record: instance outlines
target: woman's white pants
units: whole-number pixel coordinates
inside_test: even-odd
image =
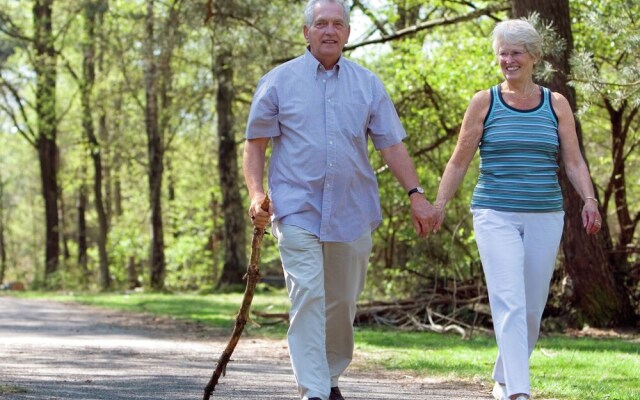
[[[506,385],[508,395],[520,393],[530,394],[529,358],[539,337],[540,323],[548,295],[550,282],[553,272],[563,229],[564,212],[536,213],[504,212],[487,209],[472,209],[476,240],[485,274],[494,328],[498,347],[498,354],[493,373],[493,380]]]
[[[364,287],[367,267],[372,247],[371,231],[367,231],[358,239],[352,242],[320,242],[317,236],[301,228],[276,222],[273,228],[274,235],[277,239],[287,287],[291,303],[288,336],[289,351],[293,370],[302,399],[318,397],[324,400],[328,398],[331,387],[338,386],[339,377],[351,362],[354,348],[353,322],[355,317],[357,299]]]

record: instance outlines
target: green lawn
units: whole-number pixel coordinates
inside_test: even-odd
[[[612,339],[572,338],[563,336],[543,337],[531,358],[531,374],[534,399],[640,400],[640,338],[624,340]],[[494,338],[479,334],[469,340],[462,340],[459,336],[417,332],[400,332],[388,329],[358,328],[356,335],[357,352],[366,356],[366,363],[356,359],[355,364],[362,368],[398,370],[418,375],[463,379],[485,382],[490,388],[492,364],[496,354]],[[110,308],[151,313],[195,320],[218,327],[231,328],[243,294],[209,294],[205,295],[189,294],[72,294],[26,293],[21,296],[36,297],[62,301],[70,301]],[[268,312],[282,312],[287,310],[288,301],[283,291],[261,291],[255,295],[252,309]],[[265,325],[261,326],[247,325],[246,334],[255,336],[284,337],[286,333],[285,325]]]
[[[0,395],[10,394],[23,393],[27,393],[27,390],[23,388],[18,386],[8,385],[4,385],[0,384]]]
[[[561,399],[640,400],[640,339],[630,340],[575,338],[558,336],[542,338],[531,358],[531,375],[534,398]],[[384,368],[414,372],[428,376],[441,376],[485,382],[489,387],[493,384],[490,376],[497,350],[494,339],[480,335],[468,340],[462,340],[457,336],[428,333],[408,333],[385,330],[361,329],[357,335],[357,347]]]

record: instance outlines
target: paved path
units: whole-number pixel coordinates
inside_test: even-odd
[[[104,400],[135,400],[139,399],[170,400],[201,399],[204,385],[209,381],[215,363],[228,339],[227,332],[216,331],[194,324],[142,315],[121,313],[71,304],[0,297],[0,393],[13,386],[23,392],[0,394],[1,400]],[[238,399],[297,400],[297,395],[287,354],[286,341],[249,338],[242,337],[225,376],[221,379],[211,399]],[[396,374],[349,371],[341,381],[341,387],[348,400],[401,400],[490,399],[488,389],[480,384],[439,381]]]

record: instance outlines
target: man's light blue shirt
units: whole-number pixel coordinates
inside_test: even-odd
[[[374,230],[382,221],[377,181],[368,157],[368,138],[378,151],[401,142],[406,136],[394,106],[381,81],[370,71],[342,57],[334,68],[333,73],[327,73],[317,59],[307,50],[305,54],[273,69],[260,80],[252,103],[246,131],[246,139],[272,138],[272,153],[269,165],[268,179],[269,191],[275,208],[274,219],[309,231],[318,236],[320,241],[349,242],[359,238],[367,229]]]

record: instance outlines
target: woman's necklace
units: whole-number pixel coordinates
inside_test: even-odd
[[[517,91],[512,89],[508,86],[512,91],[513,96],[517,99],[520,100],[526,100],[532,96],[536,89],[537,85],[535,84],[533,84],[533,86],[529,94],[523,97],[517,95]],[[523,93],[526,93],[526,91],[523,91]]]

